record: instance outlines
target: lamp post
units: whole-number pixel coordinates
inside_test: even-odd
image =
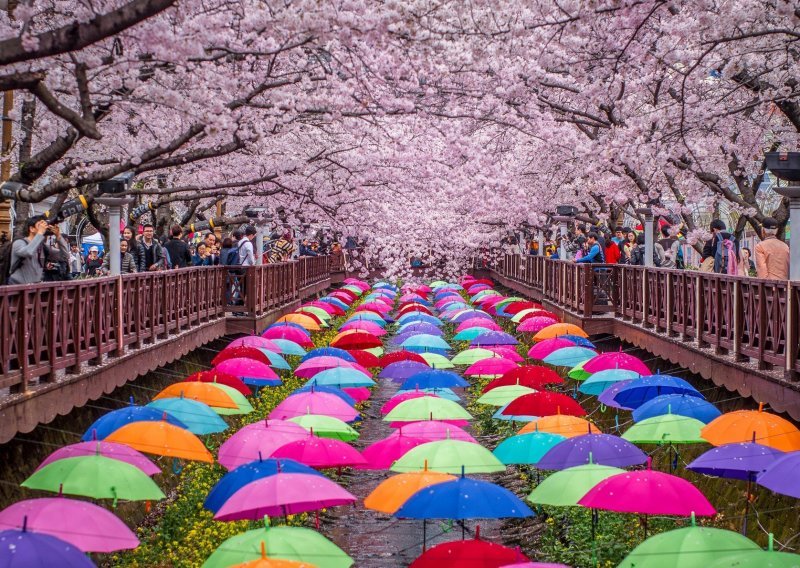
[[[800,281],[800,152],[769,152],[765,154],[767,168],[780,180],[787,181],[788,185],[774,187],[775,192],[789,199],[790,214],[789,223],[791,232],[790,241],[790,271],[789,278],[793,281]]]
[[[577,207],[561,205],[556,207],[557,215],[552,218],[559,224],[560,241],[559,248],[559,260],[567,260],[567,250],[566,245],[567,227],[568,223],[577,215]]]
[[[109,249],[108,253],[110,256],[109,264],[111,276],[119,276],[121,272],[121,263],[120,248],[121,232],[120,228],[121,214],[121,210],[123,206],[132,202],[130,198],[114,196],[103,196],[94,199],[97,204],[105,205],[108,209],[109,245]]]
[[[645,252],[645,267],[654,267],[654,216],[651,207],[646,207],[644,208],[635,209],[637,213],[644,216]]]

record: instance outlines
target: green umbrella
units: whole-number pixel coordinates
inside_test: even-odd
[[[622,438],[630,442],[641,444],[678,444],[707,443],[700,433],[705,424],[694,418],[670,414],[666,414],[649,418],[636,423],[623,433]]]
[[[482,348],[473,348],[471,349],[467,349],[460,352],[451,360],[454,365],[461,365],[466,366],[471,365],[478,361],[488,358],[498,357],[498,354],[488,349]],[[481,330],[481,332],[485,332],[486,330],[482,328],[475,328]]]
[[[262,547],[268,558],[282,559],[306,563],[322,568],[348,568],[353,565],[353,560],[337,546],[320,534],[308,528],[284,526],[277,526],[251,530],[225,540],[205,562],[202,568],[222,568],[262,559]]]
[[[303,306],[294,311],[298,312],[303,313],[303,312],[312,314],[318,317],[322,321],[327,323],[331,319],[331,315],[327,312],[319,307],[313,306]]]
[[[323,415],[309,414],[288,419],[308,430],[313,430],[314,434],[322,438],[331,438],[346,441],[351,441],[359,438],[359,433],[342,420],[334,417]]]
[[[245,396],[239,391],[229,386],[218,383],[214,383],[214,385],[222,390],[231,397],[231,398],[237,406],[237,409],[212,407],[214,411],[221,415],[233,415],[248,414],[254,410],[252,406]]]
[[[476,300],[476,301],[488,295],[501,295],[501,293],[493,289],[487,289],[479,292],[472,297]]]
[[[621,563],[618,568],[708,568],[712,562],[726,555],[739,555],[754,551],[762,552],[756,544],[737,532],[709,527],[697,527],[692,517],[692,526],[669,531],[650,537],[634,549]]]
[[[418,353],[432,368],[439,369],[449,369],[454,367],[454,364],[444,356],[440,354],[428,352],[423,353]]]
[[[120,499],[132,501],[143,500],[159,500],[165,497],[163,493],[147,474],[137,467],[125,462],[99,455],[93,455],[60,459],[50,463],[35,472],[21,484],[23,487],[73,495],[79,495],[99,499]]]
[[[512,296],[511,297],[507,297],[500,301],[495,304],[494,305],[495,309],[509,304],[513,302],[520,301],[527,301],[525,298]]]
[[[375,347],[363,350],[374,355],[377,357],[381,357],[384,353],[384,348],[382,347]]]
[[[800,565],[800,555],[784,552],[780,552],[774,551],[773,544],[773,534],[770,532],[768,549],[766,551],[762,550],[750,550],[743,552],[726,555],[713,562],[708,568],[746,568],[756,566],[760,568],[798,568]]]
[[[403,401],[384,416],[383,420],[391,422],[409,422],[431,420],[469,420],[474,417],[456,402],[442,398],[426,396]]]
[[[580,499],[596,485],[607,478],[625,471],[619,468],[590,463],[569,468],[553,473],[542,481],[530,494],[527,499],[533,503],[540,505],[561,506],[577,506]]]
[[[573,367],[568,373],[568,377],[574,380],[582,381],[585,380],[591,376],[591,373],[584,371],[583,367],[588,361],[588,360],[580,363]]]
[[[363,294],[363,290],[360,288],[356,286],[352,285],[346,285],[341,288],[343,289],[351,291],[357,296],[359,297]]]
[[[505,464],[536,464],[552,447],[568,438],[557,434],[536,431],[529,433],[512,436],[501,442],[492,453]]]
[[[506,405],[515,399],[526,394],[537,392],[535,389],[518,384],[516,385],[509,385],[497,387],[483,394],[477,401],[477,403],[501,407]]]
[[[471,442],[447,439],[438,441],[426,443],[411,449],[392,465],[391,471],[398,472],[408,472],[428,470],[445,473],[458,474],[464,473],[469,474],[488,473],[505,471],[506,466],[501,462],[489,451],[481,445]]]

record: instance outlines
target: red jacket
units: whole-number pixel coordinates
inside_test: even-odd
[[[611,264],[615,264],[619,262],[621,255],[618,245],[613,241],[609,239],[606,244],[604,251],[605,257],[605,262]]]

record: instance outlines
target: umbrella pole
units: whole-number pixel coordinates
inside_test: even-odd
[[[645,540],[647,539],[648,523],[648,519],[647,515],[644,515],[643,519],[643,523],[644,539]]]
[[[592,540],[592,566],[598,566],[597,550],[596,535],[598,520],[599,515],[598,510],[593,508],[591,511],[591,518]]]
[[[747,535],[748,523],[748,518],[750,505],[751,487],[753,474],[752,473],[748,475],[745,505],[744,510],[742,530],[742,534],[745,536]]]
[[[427,530],[427,524],[426,519],[423,519],[423,543],[422,552],[424,553],[426,552]]]

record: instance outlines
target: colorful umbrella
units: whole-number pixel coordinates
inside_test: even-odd
[[[244,427],[234,434],[220,446],[218,453],[218,461],[224,467],[230,470],[251,462],[257,462],[269,456],[278,448],[288,443],[306,438],[309,434],[306,429],[296,423],[280,420],[263,420]]]
[[[288,339],[276,338],[271,341],[279,348],[279,352],[285,355],[302,356],[306,354],[306,351],[304,350],[302,345],[294,341]]]
[[[590,373],[594,373],[605,370],[616,369],[623,369],[632,371],[642,376],[646,376],[651,375],[651,372],[645,364],[638,358],[627,353],[622,352],[621,347],[618,352],[611,352],[603,353],[591,359],[588,363],[584,365],[584,370]]]
[[[288,443],[273,451],[270,457],[291,459],[315,468],[323,469],[327,468],[363,465],[367,463],[361,454],[351,446],[339,440],[309,435],[302,439]]]
[[[310,391],[289,396],[276,406],[269,414],[270,419],[282,420],[311,413],[332,416],[346,422],[351,422],[359,417],[359,412],[333,394],[315,391]]]
[[[456,402],[436,397],[423,397],[404,401],[391,410],[382,420],[392,422],[413,422],[427,420],[472,420],[472,415]]]
[[[381,366],[377,355],[365,350],[352,350],[348,352],[362,368],[367,369],[375,368]]]
[[[479,540],[476,534],[476,539],[448,542],[436,545],[425,552],[408,566],[411,568],[432,568],[455,567],[486,568],[499,568],[506,565],[526,561],[527,559],[519,550],[506,547],[495,543]]]
[[[584,347],[573,346],[569,347],[563,347],[546,356],[543,360],[546,363],[555,366],[573,367],[597,355],[595,351]]]
[[[379,375],[380,378],[388,378],[400,382],[404,381],[415,374],[425,371],[431,370],[431,367],[425,363],[414,361],[401,361],[389,364],[383,369]]]
[[[622,438],[631,442],[642,444],[685,444],[706,443],[700,433],[704,426],[703,422],[689,417],[670,414],[666,414],[646,419],[636,423],[623,433]]]
[[[740,443],[727,444],[713,448],[705,452],[685,467],[690,470],[705,475],[750,481],[755,480],[757,474],[767,469],[785,454],[779,450],[759,444],[750,442],[738,442]]]
[[[44,567],[58,566],[60,568],[94,568],[95,564],[79,549],[68,542],[47,534],[32,532],[24,528],[20,530],[8,530],[0,531],[0,564],[3,568]]]
[[[502,331],[502,328],[496,323],[490,319],[483,317],[473,317],[461,321],[456,328],[456,333],[473,328],[480,328],[497,331]]]
[[[567,376],[572,379],[578,381],[583,381],[589,378],[592,375],[583,370],[584,364],[588,362],[588,360],[580,362],[576,365],[568,372]]]
[[[185,398],[203,403],[211,407],[236,409],[237,405],[233,399],[215,383],[191,382],[179,382],[168,386],[153,397],[153,400],[180,398]]]
[[[395,352],[389,353],[379,358],[380,366],[385,368],[394,363],[405,361],[413,361],[427,365],[427,363],[421,355],[410,351],[401,350]]]
[[[541,417],[529,415],[509,415],[503,414],[508,404],[507,404],[499,408],[498,408],[492,416],[493,419],[511,422],[530,422],[538,419]]]
[[[546,384],[560,384],[565,381],[552,369],[547,367],[527,365],[510,370],[501,377],[491,381],[483,388],[483,392],[487,392],[492,389],[500,386],[515,385],[520,385],[535,389],[540,391]]]
[[[412,351],[427,350],[446,350],[450,349],[450,345],[445,340],[438,336],[426,334],[422,334],[412,336],[407,339],[401,344],[403,349]]]
[[[458,341],[471,341],[480,335],[488,331],[484,328],[476,327],[472,327],[463,330],[457,333],[453,338],[453,340]]]
[[[543,329],[534,335],[533,340],[537,342],[542,340],[551,339],[563,335],[576,335],[585,338],[589,336],[579,327],[573,324],[561,323],[556,323]]]
[[[600,433],[600,430],[592,423],[584,419],[578,417],[567,415],[558,414],[551,416],[544,416],[524,426],[519,432],[520,434],[538,431],[558,434],[568,438],[584,435],[588,433]]]
[[[578,392],[591,395],[599,395],[609,387],[621,381],[629,381],[640,377],[637,372],[621,369],[608,369],[591,374],[578,388]]]
[[[504,358],[496,357],[483,359],[469,366],[464,372],[465,375],[486,378],[497,378],[510,371],[517,368],[517,364]]]
[[[605,389],[597,398],[599,403],[606,406],[619,409],[624,408],[623,406],[614,400],[617,393],[623,388],[639,379],[634,379],[630,380],[625,380],[616,382]]]
[[[212,366],[228,359],[239,358],[249,358],[268,365],[271,361],[266,353],[270,353],[274,356],[280,356],[268,350],[262,350],[256,347],[248,346],[237,346],[233,347],[227,347],[218,353],[212,360]]]
[[[518,341],[511,335],[505,332],[488,330],[477,337],[470,342],[471,347],[472,346],[503,345],[517,345]]]
[[[456,479],[435,484],[420,490],[409,498],[394,514],[399,518],[424,519],[448,519],[459,520],[481,518],[520,518],[533,516],[533,512],[514,494],[501,486],[485,481],[467,478],[463,476]]]
[[[163,420],[159,422],[140,422],[129,424],[117,430],[107,437],[108,441],[124,444],[144,453],[204,462],[213,463],[213,457],[201,440],[195,435],[185,429],[177,427]]]
[[[186,398],[161,398],[146,405],[167,413],[184,423],[189,431],[195,434],[202,435],[221,432],[227,429],[228,425],[211,407],[204,403]]]
[[[800,430],[787,420],[779,416],[763,411],[763,405],[759,405],[759,411],[743,410],[726,413],[714,420],[703,428],[701,433],[704,439],[716,446],[731,443],[753,441],[786,452],[796,451],[800,450]]]
[[[416,471],[428,469],[445,473],[491,473],[505,470],[506,466],[485,448],[478,444],[457,440],[441,440],[420,445],[410,450],[391,467],[391,471],[400,472]]]
[[[331,343],[331,346],[346,349],[367,349],[380,346],[382,345],[381,340],[377,337],[366,332],[357,330],[352,330],[352,332],[345,332],[336,337]]]
[[[142,454],[126,445],[105,441],[98,441],[82,442],[65,446],[54,451],[38,466],[37,470],[60,459],[96,455],[100,455],[128,463],[140,469],[149,476],[162,473],[161,469]]]
[[[516,350],[515,346],[487,346],[486,348],[503,358],[516,363],[520,363],[524,361],[524,359]]]
[[[452,362],[455,365],[471,365],[486,358],[497,358],[498,356],[496,353],[488,349],[482,348],[470,348],[460,352],[453,357]]]
[[[318,357],[334,357],[351,363],[356,362],[354,357],[347,350],[331,347],[319,347],[321,348],[316,348],[309,351],[301,358],[301,364],[311,359]]]
[[[800,452],[793,452],[777,459],[761,473],[756,477],[756,482],[760,485],[780,494],[800,498],[800,484],[797,483],[797,475],[800,465]]]
[[[103,440],[109,435],[123,426],[133,423],[143,421],[160,421],[165,420],[174,425],[185,429],[186,425],[163,412],[151,407],[133,405],[132,397],[131,404],[126,407],[109,412],[104,415],[94,422],[87,430],[81,438],[81,441]]]
[[[302,387],[296,389],[289,394],[292,395],[307,392],[324,392],[338,397],[351,406],[355,406],[358,402],[343,390],[335,387],[309,385],[307,384]]]
[[[446,422],[433,420],[422,421],[409,423],[402,426],[395,431],[391,436],[397,436],[401,435],[424,439],[426,441],[435,441],[451,439],[463,441],[477,444],[477,440],[470,434],[460,427]]]
[[[339,368],[331,368],[320,372],[314,375],[307,383],[311,385],[330,386],[338,388],[369,387],[374,387],[376,384],[373,380],[356,369],[341,367]]]
[[[511,385],[507,386],[502,386],[492,389],[481,396],[476,402],[481,404],[485,404],[500,407],[505,406],[515,399],[526,394],[537,392],[535,389],[519,385]]]
[[[243,336],[245,337],[240,337],[230,342],[226,348],[232,348],[242,346],[249,346],[268,350],[276,353],[280,353],[280,348],[272,340],[259,336]]]
[[[252,395],[252,390],[239,378],[233,375],[220,372],[216,369],[212,369],[207,371],[202,371],[194,373],[186,378],[183,382],[193,382],[216,383],[225,385],[235,389],[243,395],[248,396]]]
[[[524,319],[522,322],[522,318],[519,318],[520,323],[517,328],[517,333],[533,333],[535,334],[552,325],[558,323],[558,320],[553,318],[540,316],[535,316]],[[518,314],[511,320],[513,321],[520,314]]]
[[[529,358],[537,360],[542,360],[552,353],[559,349],[576,346],[574,342],[562,337],[558,337],[556,338],[546,339],[535,344],[529,349],[527,354]]]
[[[281,325],[268,328],[262,335],[262,337],[273,340],[273,343],[281,348],[281,353],[292,354],[284,350],[283,344],[276,341],[278,339],[291,341],[302,347],[314,347],[313,343],[310,339],[308,335],[301,330],[288,325]]]
[[[454,364],[451,362],[444,356],[438,353],[427,352],[425,353],[421,353],[422,358],[426,361],[426,363],[432,367],[439,369],[446,369],[453,368]]]
[[[374,510],[388,514],[393,514],[413,495],[423,489],[433,485],[458,479],[454,476],[438,472],[424,470],[395,475],[381,482],[364,500],[364,506],[368,509]]]
[[[284,316],[278,319],[278,322],[288,322],[295,323],[310,331],[317,331],[321,329],[321,322],[310,314],[305,314],[293,313]]]
[[[276,386],[282,384],[281,380],[273,370],[269,366],[254,360],[245,358],[237,358],[224,361],[215,367],[218,371],[233,375],[242,379],[245,384],[256,386]],[[218,406],[211,403],[210,406]]]
[[[398,405],[404,401],[427,396],[438,396],[436,395],[422,391],[416,390],[397,394],[387,401],[381,408],[381,414],[387,414]]]
[[[624,473],[624,470],[620,468],[592,463],[589,463],[557,471],[540,482],[527,497],[528,501],[538,505],[561,506],[577,506],[579,501],[595,486],[609,477]]]
[[[614,396],[614,401],[624,408],[635,409],[655,397],[667,394],[685,394],[705,398],[692,385],[685,380],[667,375],[651,375],[635,379],[622,386]]]
[[[288,421],[298,424],[308,431],[320,437],[337,439],[347,442],[355,440],[359,437],[359,432],[354,429],[345,422],[334,417],[322,415],[307,414],[307,415],[289,418]]]
[[[414,374],[405,380],[399,390],[426,389],[460,388],[469,386],[469,383],[455,372],[433,369],[428,369]]]
[[[542,416],[548,416],[560,414],[565,414],[575,416],[585,416],[586,412],[575,399],[563,394],[546,391],[541,391],[535,393],[524,395],[511,402],[502,413],[507,414]]]
[[[648,456],[631,443],[619,437],[607,434],[592,433],[574,437],[565,440],[556,445],[537,462],[537,468],[545,470],[561,470],[591,463],[622,468],[642,464],[648,461]]]
[[[492,453],[503,463],[508,465],[515,464],[536,464],[544,455],[561,442],[567,440],[564,436],[543,432],[533,432],[509,437],[500,443]]]
[[[422,444],[426,443],[430,440],[403,435],[402,431],[398,430],[393,434],[366,447],[361,453],[368,464],[357,467],[360,469],[389,469],[395,461],[399,459],[410,450]]]
[[[308,378],[312,377],[321,372],[332,369],[346,369],[353,370],[365,376],[369,376],[369,372],[356,363],[347,361],[334,356],[319,356],[307,360],[296,367],[293,373],[299,377]]]

